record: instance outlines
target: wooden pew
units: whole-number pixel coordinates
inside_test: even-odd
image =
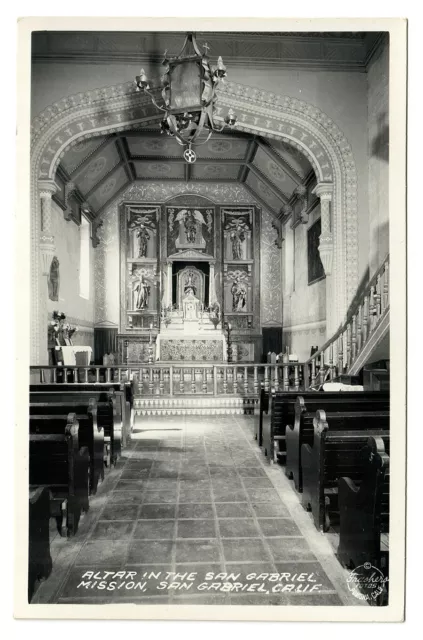
[[[31,396],[30,409],[30,415],[34,418],[38,415],[61,418],[55,423],[60,433],[63,418],[70,413],[75,413],[79,424],[78,438],[79,437],[79,448],[85,446],[89,449],[90,460],[90,494],[95,494],[99,483],[104,479],[104,463],[106,455],[104,437],[104,427],[98,423],[97,412],[97,403],[95,399],[69,399],[65,397],[61,402],[32,402],[33,396]],[[53,425],[52,420],[40,422],[32,419],[31,426],[35,427],[37,433],[51,432]]]
[[[34,593],[36,582],[46,579],[50,575],[52,568],[52,560],[50,552],[49,522],[50,516],[50,490],[45,487],[31,488],[29,494],[29,545],[28,550],[29,554],[28,577],[28,602],[30,602]]]
[[[296,490],[302,493],[302,477],[301,448],[303,444],[313,445],[314,430],[313,423],[316,412],[320,409],[329,412],[380,411],[389,411],[389,394],[376,392],[321,392],[303,393],[297,396],[293,405],[292,397],[288,399],[285,413],[287,421],[285,434],[286,456],[285,472],[288,478],[293,479]]]
[[[291,414],[293,415],[295,401],[298,395],[305,392],[276,392],[273,388],[268,398],[267,411],[263,414],[262,423],[262,441],[264,453],[268,458],[271,463],[276,461],[276,441],[279,445],[280,460],[284,464],[286,451],[285,442],[285,427],[289,422]]]
[[[71,536],[77,532],[79,520],[82,512],[89,509],[88,491],[89,487],[89,453],[86,447],[79,448],[78,430],[79,426],[75,414],[70,414],[62,421],[63,429],[61,434],[53,433],[35,433],[35,428],[30,426],[30,435],[29,478],[30,488],[47,487],[51,492],[50,509],[50,515],[56,518],[60,534]],[[44,416],[47,422],[53,416]],[[30,416],[30,425],[34,417]]]
[[[360,452],[366,444],[369,437],[382,435],[389,430],[389,412],[375,412],[327,413],[322,410],[318,410],[313,422],[314,433],[312,446],[303,443],[301,450],[303,478],[303,486],[302,503],[306,510],[311,511],[316,527],[323,531],[327,531],[330,526],[339,523],[338,484],[339,478],[345,476],[350,477],[358,486],[362,483],[363,469]]]
[[[109,389],[98,387],[90,390],[80,389],[81,385],[31,385],[30,390],[30,403],[50,403],[74,401],[78,402],[87,401],[92,397],[97,403],[97,417],[98,425],[104,429],[104,441],[109,450],[109,459],[114,465],[121,454],[122,446],[122,437],[123,426],[121,410],[121,403],[123,392],[117,392],[113,389]],[[34,387],[41,388],[41,390],[36,390],[32,388]],[[47,386],[52,389],[45,389]]]
[[[377,568],[387,577],[389,573],[389,549],[385,539],[389,533],[389,485],[390,481],[389,464],[389,433],[384,433],[378,437],[370,437],[361,453],[363,468],[363,475],[361,484],[357,485],[351,477],[340,477],[338,487],[338,497],[340,517],[340,534],[337,555],[342,564],[351,570],[368,563]],[[377,604],[384,602],[382,596]]]
[[[99,403],[99,400],[95,393],[108,391],[114,388],[118,405],[117,410],[122,422],[122,430],[121,437],[122,447],[126,446],[130,439],[133,426],[133,404],[134,398],[133,383],[129,382],[113,383],[114,382],[106,383],[82,383],[34,384],[30,385],[30,392],[48,392],[69,391],[73,392],[78,391],[93,391],[94,395],[90,396],[96,398]]]

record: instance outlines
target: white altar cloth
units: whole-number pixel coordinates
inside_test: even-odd
[[[76,361],[76,353],[86,353],[86,361],[83,366],[87,366],[91,363],[92,348],[89,346],[83,346],[77,345],[73,346],[60,346],[63,356],[63,362],[64,366],[77,366]]]

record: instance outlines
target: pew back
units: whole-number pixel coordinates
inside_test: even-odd
[[[99,483],[104,479],[104,450],[105,446],[103,426],[97,422],[97,402],[92,397],[84,401],[79,399],[71,400],[65,398],[63,402],[31,402],[29,409],[31,418],[30,427],[36,433],[61,433],[63,417],[70,413],[75,413],[79,426],[78,434],[80,447],[87,446],[90,457],[90,493],[95,494]]]
[[[29,478],[30,488],[45,487],[51,491],[51,513],[57,518],[59,530],[62,536],[65,530],[68,536],[76,534],[81,513],[89,508],[88,498],[89,480],[89,453],[86,447],[79,448],[78,434],[79,426],[75,413],[62,417],[62,433],[55,432],[56,426],[53,433],[36,433],[36,426],[31,424],[34,417],[30,416],[29,470]],[[54,423],[54,416],[43,416],[45,422],[49,423],[49,418],[53,418],[50,423]]]
[[[30,403],[43,403],[74,402],[80,403],[86,401],[92,398],[97,402],[97,419],[98,423],[104,430],[104,441],[110,445],[112,460],[114,464],[121,454],[121,449],[126,443],[121,411],[121,402],[123,398],[123,391],[117,392],[112,389],[83,390],[79,392],[79,386],[76,390],[74,385],[68,385],[73,389],[62,391],[62,385],[60,385],[60,392],[57,388],[59,385],[48,385],[55,388],[53,391],[33,391],[31,386],[30,397]],[[47,385],[37,385],[43,387]]]
[[[301,448],[301,455],[303,478],[303,491],[302,502],[304,507],[312,512],[316,527],[326,531],[330,525],[339,522],[338,489],[338,482],[340,477],[349,476],[357,485],[361,484],[363,477],[363,466],[361,452],[370,436],[380,436],[389,431],[389,412],[364,412],[346,413],[342,417],[339,413],[331,414],[321,410],[316,413],[313,424],[314,430],[312,445],[303,444]]]

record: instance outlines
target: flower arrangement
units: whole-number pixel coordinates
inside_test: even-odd
[[[67,340],[69,343],[72,337],[77,330],[77,327],[72,326],[68,323],[65,322],[66,318],[66,314],[63,312],[55,310],[52,315],[52,319],[49,323],[48,329],[49,331],[49,341],[54,341],[55,343],[63,346],[67,344]]]

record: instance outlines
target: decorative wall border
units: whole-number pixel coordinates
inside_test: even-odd
[[[328,116],[312,105],[298,99],[281,96],[255,88],[229,82],[218,93],[219,100],[217,111],[218,118],[230,107],[236,110],[238,117],[237,129],[273,139],[284,140],[298,149],[308,158],[316,174],[318,182],[333,185],[331,218],[334,249],[332,275],[327,278],[328,296],[328,333],[333,332],[342,321],[349,303],[356,291],[358,275],[357,215],[357,174],[351,147],[343,133]],[[33,120],[31,131],[31,223],[32,293],[31,362],[40,362],[44,348],[40,349],[40,310],[41,282],[40,264],[41,204],[38,181],[53,181],[58,164],[68,148],[86,139],[132,128],[141,128],[161,119],[148,97],[138,95],[133,81],[63,98],[46,109]]]

